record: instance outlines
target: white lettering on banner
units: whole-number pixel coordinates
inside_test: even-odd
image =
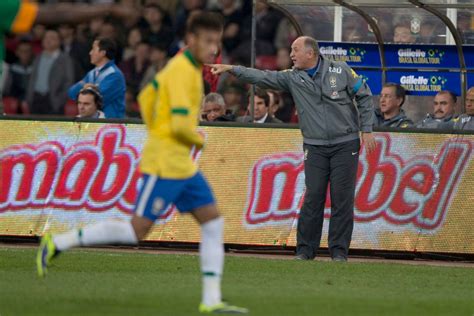
[[[422,76],[415,77],[414,75],[409,75],[411,76],[402,76],[400,79],[400,83],[403,84],[409,84],[424,85],[428,85],[429,79],[426,78]]]
[[[360,158],[355,200],[355,220],[359,222],[373,221],[381,218],[394,225],[411,224],[427,233],[440,227],[446,214],[450,201],[472,152],[472,142],[456,139],[445,142],[438,154],[432,156],[422,155],[407,159],[391,151],[391,140],[389,134],[377,138],[378,146],[374,153],[368,154],[364,151]],[[281,154],[263,158],[253,167],[251,186],[249,190],[246,217],[246,224],[258,226],[278,223],[298,216],[299,210],[303,202],[304,186],[300,185],[304,180],[303,157],[288,153],[287,155]],[[330,200],[328,191],[326,209],[330,209]],[[325,217],[329,217],[329,213],[325,212]]]
[[[426,52],[423,50],[418,49],[414,50],[413,50],[410,48],[406,49],[399,49],[398,52],[398,56],[403,57],[426,57]]]
[[[322,47],[320,48],[320,52],[325,55],[330,55],[343,56],[347,56],[348,54],[347,50],[340,47],[335,48],[332,46],[328,46],[326,47]]]

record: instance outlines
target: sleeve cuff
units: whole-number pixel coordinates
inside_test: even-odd
[[[233,66],[231,72],[232,73],[237,76],[241,74],[243,70],[242,68],[244,67],[241,66]]]
[[[371,125],[369,126],[362,126],[361,128],[361,132],[367,133],[371,133],[373,130]]]

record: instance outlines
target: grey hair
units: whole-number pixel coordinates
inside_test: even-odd
[[[215,93],[211,92],[205,96],[203,101],[203,105],[210,102],[215,103],[224,107],[226,106],[224,99],[222,95],[218,93]]]
[[[470,88],[469,88],[466,93],[467,94],[473,92],[474,92],[474,86]]]
[[[305,36],[304,37],[304,45],[307,50],[312,50],[315,55],[317,56],[320,54],[319,50],[319,46],[317,41],[313,37]]]

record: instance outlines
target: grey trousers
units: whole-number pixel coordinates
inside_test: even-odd
[[[305,255],[310,258],[314,258],[319,247],[321,238],[324,218],[324,213],[328,184],[330,185],[331,211],[328,239],[329,250],[331,257],[340,256],[347,257],[352,235],[353,227],[354,199],[359,157],[360,141],[356,140],[327,146],[304,145],[305,158],[304,165],[306,191],[297,226],[297,255]]]

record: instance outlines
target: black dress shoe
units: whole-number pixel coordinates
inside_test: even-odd
[[[336,256],[332,258],[332,261],[335,262],[347,262],[347,258],[343,256]]]
[[[296,255],[294,259],[297,260],[312,260],[305,254],[300,254]]]

